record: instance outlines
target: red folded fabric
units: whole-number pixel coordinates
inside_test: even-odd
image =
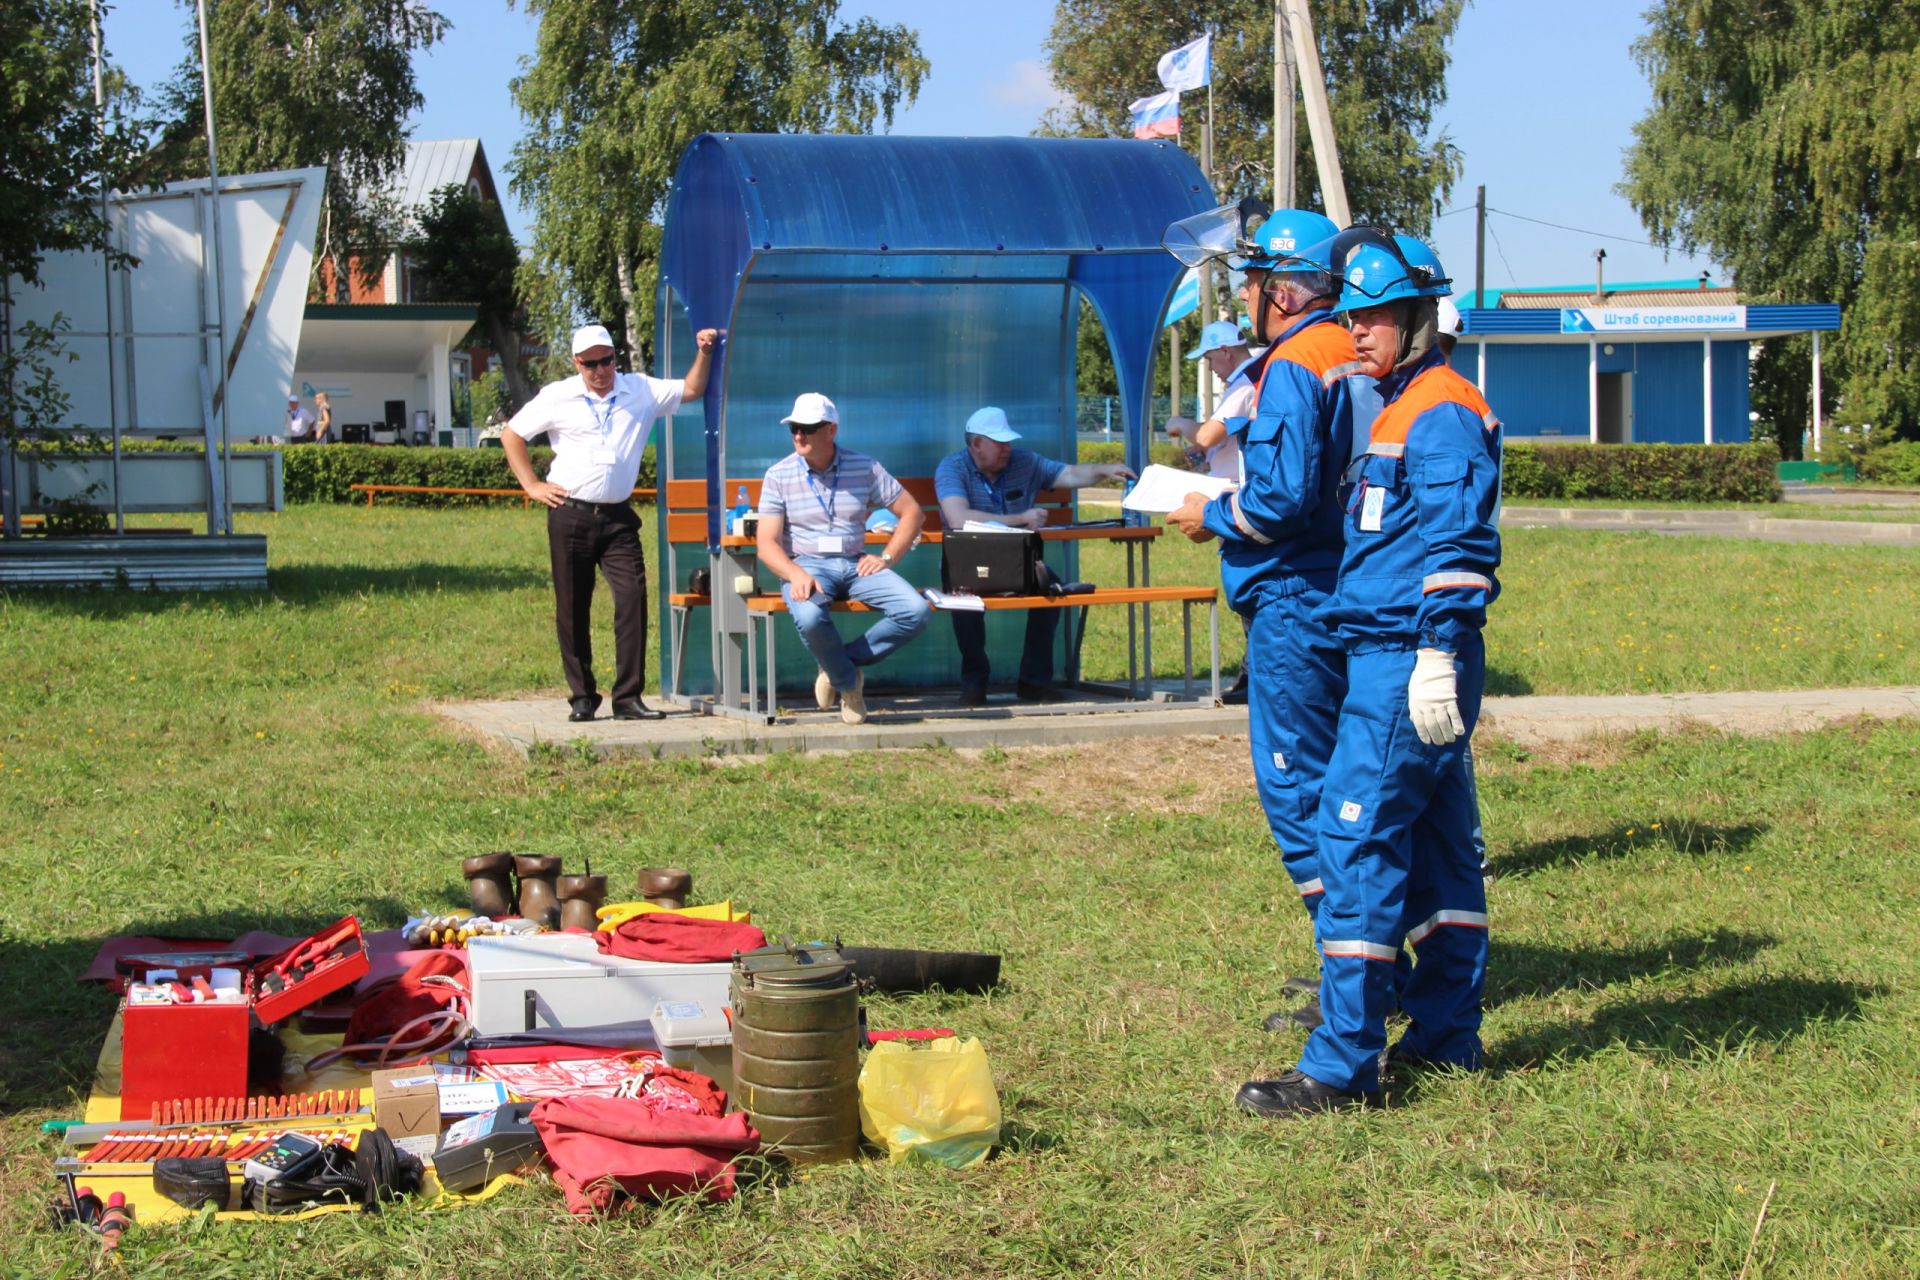
[[[748,951],[766,946],[765,933],[751,924],[702,919],[663,912],[652,912],[630,918],[614,930],[597,932],[594,937],[601,952],[629,959],[666,962],[699,963],[730,960],[735,951]]]
[[[533,1106],[531,1116],[572,1214],[618,1213],[626,1204],[616,1193],[655,1199],[676,1194],[701,1193],[711,1200],[727,1200],[735,1194],[733,1159],[759,1149],[759,1136],[743,1113],[720,1116],[657,1110],[644,1099],[584,1096],[546,1099]]]
[[[467,967],[465,956],[457,952],[436,951],[427,953],[400,976],[373,985],[357,1002],[348,1021],[344,1044],[357,1045],[386,1040],[413,1021],[446,1008],[465,992]],[[429,976],[459,979],[458,989],[439,982],[423,982]]]

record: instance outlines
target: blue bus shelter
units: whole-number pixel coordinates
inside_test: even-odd
[[[727,479],[756,478],[792,448],[782,417],[800,392],[824,392],[841,410],[840,443],[876,457],[897,477],[930,476],[942,456],[963,447],[964,420],[983,404],[1004,407],[1027,447],[1072,462],[1079,307],[1090,304],[1108,334],[1125,413],[1128,462],[1144,463],[1144,419],[1161,321],[1182,269],[1158,244],[1166,225],[1216,203],[1194,160],[1165,141],[707,134],[693,140],[682,155],[666,211],[658,297],[656,370],[669,377],[691,359],[693,332],[710,326],[727,332],[704,402],[669,419],[656,447],[663,495],[679,481],[705,481],[705,539],[675,538],[669,519],[657,519],[659,556],[668,584],[662,594],[663,688],[711,698],[716,711],[741,708],[749,622],[744,599],[731,587],[754,566],[722,542]],[[957,683],[958,664],[948,627],[935,626],[869,676],[888,687],[932,687]],[[713,595],[677,644],[667,599],[697,566],[710,569]],[[988,634],[997,662],[1017,648],[1018,614],[1001,614]],[[916,585],[937,585],[938,557],[923,553],[907,557],[902,569]],[[804,648],[787,645],[793,676],[812,676]]]

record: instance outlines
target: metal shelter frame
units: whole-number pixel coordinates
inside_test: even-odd
[[[1147,406],[1162,319],[1183,268],[1159,246],[1165,225],[1216,203],[1194,159],[1167,141],[708,134],[692,140],[680,159],[666,213],[656,317],[656,374],[673,377],[691,357],[695,330],[726,330],[698,419],[684,412],[670,419],[655,451],[659,483],[702,476],[706,490],[706,545],[684,549],[711,572],[710,646],[675,645],[666,598],[684,578],[664,514],[656,521],[662,590],[663,689],[680,688],[720,712],[745,714],[750,618],[735,581],[754,574],[752,559],[722,545],[725,480],[757,475],[791,448],[781,417],[799,392],[824,391],[841,407],[841,446],[873,455],[896,476],[931,475],[940,457],[963,446],[965,417],[984,403],[1003,406],[1034,450],[1072,462],[1078,306],[1091,304],[1108,336],[1125,413],[1127,461],[1137,469],[1144,463]],[[956,669],[945,628],[935,628],[888,662],[888,682],[911,686],[951,684]],[[990,648],[1002,659],[1019,644],[1010,625],[989,633]],[[908,576],[919,585],[934,559],[920,555]]]

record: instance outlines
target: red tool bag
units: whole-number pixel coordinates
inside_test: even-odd
[[[630,1196],[658,1199],[677,1194],[702,1194],[714,1202],[731,1198],[735,1191],[733,1159],[759,1150],[759,1136],[744,1113],[717,1114],[725,1096],[702,1098],[703,1112],[663,1108],[655,1097],[594,1097],[548,1098],[536,1104],[530,1114],[571,1212],[577,1216],[619,1213]],[[654,1073],[664,1082],[711,1084],[693,1074],[662,1066]]]

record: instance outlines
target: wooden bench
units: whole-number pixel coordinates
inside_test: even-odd
[[[377,493],[436,494],[520,498],[525,509],[533,501],[521,488],[473,488],[355,483],[349,486],[350,492],[365,492],[367,507],[372,508]],[[655,489],[636,489],[633,495],[634,499],[650,499],[657,495]]]
[[[1152,586],[1148,548],[1163,531],[1158,525],[1073,527],[1073,492],[1058,488],[1042,491],[1035,505],[1048,510],[1048,523],[1041,536],[1048,541],[1101,539],[1125,544],[1128,552],[1127,584],[1069,596],[985,597],[982,604],[987,611],[1045,608],[1079,609],[1083,629],[1086,608],[1103,605],[1128,606],[1131,643],[1134,607],[1176,602],[1182,606],[1186,693],[1193,695],[1192,609],[1197,603],[1209,606],[1211,697],[1219,698],[1218,597],[1217,587]],[[764,591],[757,589],[743,600],[748,613],[746,669],[748,709],[770,721],[776,716],[776,653],[774,619],[789,610],[778,590]],[[702,480],[668,480],[662,515],[669,545],[708,542],[707,482]],[[667,593],[674,638],[674,668],[669,695],[678,698],[691,612],[713,604],[712,594],[675,591]],[[936,546],[943,540],[942,520],[932,477],[902,477],[899,483],[922,505],[925,521],[919,542]],[[722,487],[722,495],[737,495],[743,486],[756,510],[762,485],[759,479],[728,479]],[[752,550],[756,538],[724,532],[725,507],[721,548],[741,552]],[[1134,647],[1129,643],[1129,695],[1141,684]],[[836,612],[862,613],[874,610],[856,601],[840,601],[830,606]],[[869,547],[886,546],[892,534],[869,531],[864,540]],[[765,709],[761,709],[759,649],[765,648]],[[1136,586],[1133,552],[1137,545],[1142,553],[1141,579]],[[678,581],[672,559],[665,567],[670,582]],[[755,635],[764,630],[763,644]]]

